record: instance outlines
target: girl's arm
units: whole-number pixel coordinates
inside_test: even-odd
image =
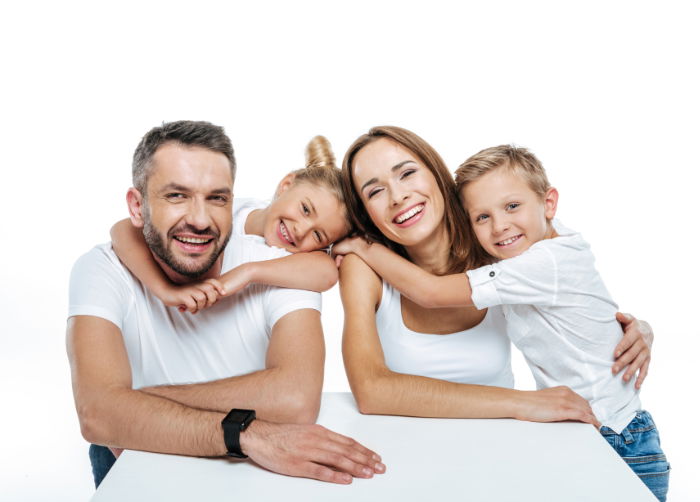
[[[125,219],[116,223],[111,229],[112,247],[119,258],[128,269],[154,294],[166,305],[179,307],[182,311],[187,310],[194,314],[199,310],[215,303],[218,297],[216,290],[206,282],[179,286],[172,283],[155,261],[145,242],[143,235],[140,230],[132,225],[129,219]]]
[[[250,284],[257,283],[286,288],[302,289],[319,292],[327,291],[337,282],[338,274],[334,261],[327,253],[320,251],[300,252],[280,258],[262,261],[245,263],[228,271],[215,280],[209,280],[223,296],[228,296],[234,294]]]
[[[537,391],[519,391],[505,388],[455,383],[431,378],[394,372],[386,366],[380,340],[376,328],[376,310],[381,300],[382,289],[381,281],[368,265],[356,256],[348,255],[342,262],[340,270],[340,289],[345,315],[343,335],[343,354],[346,371],[351,388],[361,413],[430,417],[463,418],[501,418],[506,417],[543,422],[573,420],[597,424],[588,402],[566,387],[559,387]]]
[[[441,276],[433,275],[395,253],[379,243],[369,243],[361,237],[355,237],[341,241],[333,247],[333,251],[338,254],[355,253],[380,276],[388,282],[403,295],[424,308],[435,308],[473,306],[471,298],[472,292],[468,278],[465,273]]]

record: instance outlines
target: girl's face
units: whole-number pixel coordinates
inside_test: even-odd
[[[346,208],[329,189],[306,182],[294,182],[293,177],[286,177],[279,186],[276,197],[269,206],[263,232],[263,236],[267,244],[283,248],[292,253],[318,250],[326,247],[347,235],[348,227],[345,216]]]
[[[406,247],[417,245],[436,237],[436,232],[443,228],[445,203],[434,176],[430,170],[407,149],[390,139],[382,138],[369,144],[356,153],[353,163],[353,182],[371,219],[381,233],[391,240]]]

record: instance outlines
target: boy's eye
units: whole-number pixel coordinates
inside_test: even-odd
[[[506,206],[508,210],[516,209],[516,208],[520,206],[520,203],[517,203],[513,202],[515,203],[510,203]]]

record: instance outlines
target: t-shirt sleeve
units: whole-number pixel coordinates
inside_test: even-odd
[[[321,312],[321,293],[304,290],[273,287],[270,288],[265,298],[265,316],[268,332],[269,334],[277,321],[287,314],[294,311],[304,309],[313,309]]]
[[[503,260],[494,264],[467,271],[472,291],[472,300],[475,306],[480,309],[500,305],[530,305],[553,306],[556,302],[558,279],[557,261],[552,251],[545,246],[532,247],[524,253],[516,257]]]
[[[121,331],[122,322],[131,304],[128,286],[120,274],[124,273],[108,254],[107,250],[103,247],[98,246],[77,260],[71,272],[69,292],[69,304],[68,317],[80,315],[88,315],[102,318],[114,323]]]

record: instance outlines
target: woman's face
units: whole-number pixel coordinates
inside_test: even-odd
[[[346,209],[329,189],[304,181],[296,182],[292,179],[285,179],[278,188],[277,196],[269,206],[263,232],[263,236],[268,245],[284,248],[291,253],[319,250],[344,237],[348,232],[348,226],[345,217]]]
[[[353,162],[353,182],[371,219],[384,236],[395,242],[407,247],[417,245],[435,237],[436,232],[442,228],[445,203],[433,173],[407,149],[390,139],[382,138],[369,144],[356,153]]]

